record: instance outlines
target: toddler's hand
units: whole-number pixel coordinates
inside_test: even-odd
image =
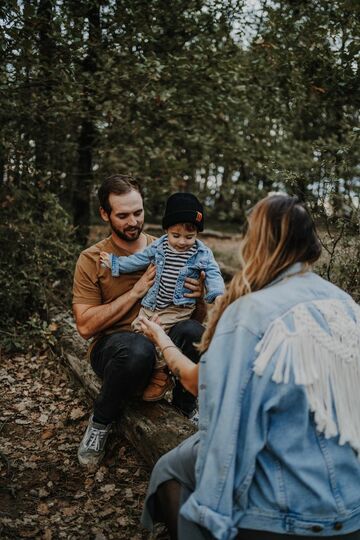
[[[109,268],[111,267],[110,262],[110,258],[109,253],[104,252],[100,252],[100,265],[105,268]]]

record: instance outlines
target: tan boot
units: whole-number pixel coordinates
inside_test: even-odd
[[[164,397],[166,393],[174,387],[174,383],[166,367],[162,367],[154,370],[150,381],[143,394],[143,400],[151,402],[160,400]]]

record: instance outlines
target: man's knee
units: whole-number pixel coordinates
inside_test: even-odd
[[[152,370],[155,362],[155,349],[153,344],[141,334],[129,333],[125,335],[119,335],[117,340],[115,337],[108,343],[108,348],[107,352],[109,358],[104,371],[108,376],[126,378],[140,377],[145,379],[150,376]]]
[[[128,352],[129,358],[128,367],[131,371],[135,372],[139,372],[143,373],[145,369],[150,375],[155,363],[155,347],[147,338],[140,334],[135,334],[136,337],[131,344],[129,344]]]

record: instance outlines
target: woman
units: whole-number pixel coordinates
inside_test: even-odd
[[[189,539],[203,538],[261,540],[306,537],[360,539],[360,308],[346,293],[311,272],[310,265],[320,257],[321,250],[311,217],[297,199],[283,195],[274,195],[260,201],[250,213],[248,230],[241,245],[242,269],[233,279],[221,304],[211,317],[199,347],[203,353],[199,367],[191,363],[175,346],[155,322],[143,321],[143,330],[161,349],[170,368],[186,388],[196,395],[199,387],[200,422],[198,433],[160,459],[153,471],[143,517],[143,524],[148,527],[158,520],[166,522],[172,538]]]

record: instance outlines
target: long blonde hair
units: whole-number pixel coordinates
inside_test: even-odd
[[[218,322],[225,309],[238,298],[247,294],[261,289],[272,281],[284,270],[296,262],[312,263],[320,257],[321,247],[311,216],[297,198],[281,194],[276,194],[263,199],[255,205],[248,217],[248,228],[240,244],[240,259],[241,269],[235,274],[219,304],[214,307],[207,322],[206,329],[198,346],[200,352],[206,351],[214,334]]]

